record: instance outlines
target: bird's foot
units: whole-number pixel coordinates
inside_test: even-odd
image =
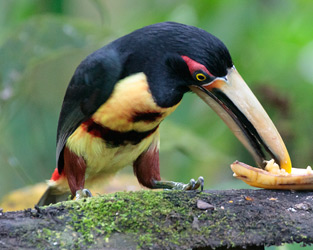
[[[90,197],[92,197],[92,196],[91,192],[87,189],[80,189],[82,190],[77,190],[76,192],[75,199],[78,200]]]
[[[194,179],[191,179],[188,184],[180,183],[181,182],[165,181],[154,181],[154,188],[158,189],[158,188],[174,190],[197,190],[200,186],[200,190],[203,191],[204,181],[204,179],[201,175],[196,182]]]

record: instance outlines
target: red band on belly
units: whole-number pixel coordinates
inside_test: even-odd
[[[116,147],[124,145],[129,144],[135,145],[142,141],[145,138],[149,136],[157,130],[158,126],[150,130],[142,132],[137,132],[139,131],[132,130],[125,132],[121,132],[113,130],[107,127],[101,125],[95,122],[91,119],[89,119],[82,124],[83,129],[90,134],[96,137],[99,137],[103,139],[106,143],[108,145],[112,147]]]

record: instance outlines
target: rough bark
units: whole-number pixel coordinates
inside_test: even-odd
[[[61,203],[57,205],[16,212],[0,213],[0,249],[77,249],[81,248],[102,249],[207,249],[213,248],[224,249],[230,246],[234,249],[258,247],[262,249],[264,245],[279,245],[283,243],[294,243],[311,244],[313,240],[313,193],[309,192],[276,191],[268,190],[234,190],[212,191],[201,192],[163,191],[154,191],[125,192],[102,196],[80,201],[72,201]]]

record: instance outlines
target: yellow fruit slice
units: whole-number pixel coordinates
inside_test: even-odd
[[[264,170],[250,166],[244,163],[237,161],[231,164],[231,168],[234,173],[234,177],[235,177],[243,181],[249,185],[255,187],[267,189],[276,189],[299,190],[313,190],[313,172],[310,166],[305,169],[293,168],[290,174],[283,170],[282,171],[277,164],[276,165],[273,160],[267,162],[266,170]]]

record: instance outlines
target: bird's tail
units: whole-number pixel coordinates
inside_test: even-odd
[[[37,204],[39,206],[54,204],[59,202],[68,200],[71,195],[70,191],[69,190],[67,180],[65,177],[64,173],[59,174],[58,168],[55,168],[50,180],[46,183],[48,183],[48,187],[44,194],[42,196]]]
[[[69,191],[61,193],[57,188],[56,186],[49,186],[45,192],[42,196],[37,204],[38,206],[42,206],[47,205],[54,204],[59,202],[68,200],[71,195],[71,194]]]

